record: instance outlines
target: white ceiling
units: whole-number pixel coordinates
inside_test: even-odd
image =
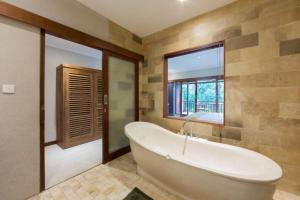
[[[141,37],[143,37],[166,28],[184,21],[196,16],[223,6],[236,0],[76,0],[84,5],[120,25]]]
[[[102,52],[99,50],[92,48],[76,43],[63,39],[47,34],[46,35],[45,42],[46,46],[48,46],[61,49],[64,50],[73,52],[79,54],[94,58],[101,60],[102,58]]]
[[[204,70],[218,68],[222,71],[224,64],[224,47],[219,47],[221,48],[216,48],[200,51],[193,53],[168,59],[168,73],[191,72],[195,71]]]

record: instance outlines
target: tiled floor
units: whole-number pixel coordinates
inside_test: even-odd
[[[139,188],[154,199],[159,200],[178,200],[179,198],[157,187],[136,174],[136,165],[133,160],[131,154],[127,154],[105,165],[101,165],[51,188],[40,194],[29,199],[30,200],[121,200],[135,187]],[[273,200],[300,200],[300,197],[281,191],[277,191]]]

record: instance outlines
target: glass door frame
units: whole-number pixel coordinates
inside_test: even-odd
[[[104,88],[103,97],[103,131],[103,163],[107,163],[108,162],[129,152],[130,152],[130,147],[129,145],[118,150],[112,153],[109,152],[109,98],[109,76],[108,72],[109,62],[109,57],[113,57],[125,60],[131,62],[133,62],[135,66],[135,121],[139,121],[139,61],[135,59],[119,54],[115,53],[105,50],[103,50],[102,64],[103,80],[103,90]]]

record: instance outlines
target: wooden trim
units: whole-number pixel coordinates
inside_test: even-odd
[[[105,95],[108,96],[108,53],[107,51],[103,51],[102,58],[102,62],[103,88],[103,142],[102,149],[103,159],[103,163],[105,163],[109,162],[109,156],[107,152],[108,152],[109,147],[108,137],[109,139],[108,130],[108,124],[109,120],[108,111],[108,98],[104,99]]]
[[[59,23],[49,19],[33,13],[1,1],[0,4],[0,15],[5,16],[10,18],[45,30],[46,33],[81,44],[97,49],[101,50],[105,50],[118,53],[118,54],[123,55],[137,60],[144,61],[144,56],[139,54],[116,45],[82,32]]]
[[[167,68],[168,64],[166,57],[164,60],[163,75],[163,117],[167,117],[168,115],[168,83],[167,85],[168,81],[168,66]],[[181,112],[181,100],[180,102],[180,114]],[[181,94],[180,95],[181,97]]]
[[[221,41],[220,41],[204,45],[199,46],[186,49],[165,54],[164,57],[165,59],[175,57],[184,55],[196,52],[205,50],[214,48],[219,47],[220,47],[220,44],[223,44],[224,47],[225,41],[223,40]],[[224,50],[225,52],[225,47]]]
[[[108,160],[105,160],[107,161],[103,163],[106,163],[125,154],[131,151],[130,146],[126,146],[126,147],[120,149],[108,155]]]
[[[223,124],[225,127],[226,122],[225,124],[226,120],[226,116],[225,114],[226,112],[225,113],[226,105],[225,106],[226,99],[226,80],[225,82],[226,74],[226,58],[225,54],[226,46],[225,47],[226,43],[224,39],[223,44],[224,52],[223,50],[224,66],[223,70],[224,78],[223,76],[224,82],[224,95],[223,110],[224,113],[223,118]],[[220,135],[222,138],[222,135],[220,131]]]
[[[98,72],[102,70],[98,69],[95,69],[91,68],[88,66],[83,66],[72,64],[63,64],[59,65],[56,69],[66,68],[73,69],[83,70],[87,71],[91,71]]]
[[[44,143],[44,146],[48,146],[52,145],[57,144],[57,141],[56,140],[54,141]]]
[[[200,80],[216,79],[218,78],[219,79],[224,79],[224,75],[216,75],[216,76],[200,77],[192,78],[180,79],[168,80],[168,83],[173,82],[192,82]]]
[[[186,95],[187,93],[187,103],[186,101],[187,109],[187,115],[189,115],[189,107],[190,109],[189,100],[189,87],[190,89],[189,85],[190,86],[189,82],[186,82],[187,91]]]
[[[138,121],[139,119],[139,87],[138,83],[139,79],[139,65],[138,61],[128,57],[114,53],[107,51],[103,51],[102,64],[103,77],[104,89],[104,95],[107,95],[108,100],[109,98],[109,81],[108,71],[109,63],[109,57],[114,57],[122,59],[127,60],[134,63],[135,65],[135,108],[136,106],[135,113],[135,120]],[[104,120],[103,127],[103,163],[106,163],[130,151],[130,147],[128,146],[118,150],[116,152],[110,153],[109,152],[109,111],[108,113],[109,107],[109,100],[105,106],[104,104],[104,111],[105,109],[103,120]]]
[[[219,79],[217,77],[216,80],[216,85],[215,89],[216,97],[216,112],[219,112],[219,107],[218,102],[219,104],[218,93],[219,95],[218,87],[218,83]]]
[[[45,189],[45,152],[44,148],[45,132],[45,86],[45,30],[41,28],[40,35],[40,85],[39,83],[40,87],[39,86],[40,92],[40,103],[39,101],[40,107],[40,191],[46,190]]]
[[[194,122],[224,126],[225,124],[225,99],[226,94],[225,87],[225,67],[226,63],[225,59],[225,40],[224,40],[216,42],[205,45],[200,46],[182,50],[165,54],[164,56],[163,77],[163,118],[182,120],[186,120],[186,119],[179,117],[168,116],[168,83],[171,82],[180,81],[181,83],[181,91],[182,89],[182,82],[190,82],[198,80],[211,78],[214,79],[224,79],[224,107],[223,120],[223,124],[213,123],[215,122],[209,122],[202,120],[191,120]],[[223,46],[224,48],[224,52],[223,50],[224,58],[224,64],[223,75],[221,75],[206,77],[199,78],[181,79],[173,80],[169,81],[168,78],[168,59],[171,58],[188,54],[214,48],[221,47]],[[180,95],[180,110],[182,116],[182,95]]]
[[[182,82],[180,82],[180,117],[182,114]],[[168,112],[167,115],[168,117]]]
[[[197,112],[198,108],[197,104],[198,100],[198,85],[196,80],[195,82],[195,112]]]

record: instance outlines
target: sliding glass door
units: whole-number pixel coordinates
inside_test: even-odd
[[[218,77],[196,78],[192,80],[186,79],[177,80],[173,80],[168,83],[168,116],[182,116],[184,117],[197,112],[212,113],[224,113],[224,80],[222,76]]]
[[[138,120],[138,96],[137,98],[138,90],[138,63],[135,61],[128,58],[107,52],[105,51],[103,63],[105,76],[104,80],[105,88],[104,102],[105,108],[104,112],[106,121],[104,129],[104,162],[108,161],[129,151],[129,141],[125,135],[124,130],[125,125],[131,122]]]

